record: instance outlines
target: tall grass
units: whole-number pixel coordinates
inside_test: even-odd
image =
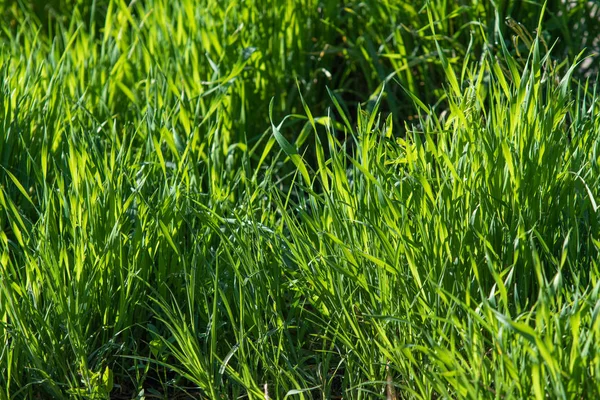
[[[597,59],[585,60],[584,46],[594,46],[597,6],[589,3],[475,3],[429,2],[421,8],[401,2],[310,2],[277,0],[241,2],[126,2],[115,0],[104,2],[53,2],[45,8],[35,3],[6,5],[0,60],[0,341],[0,398],[267,398],[583,398],[600,394],[599,328],[600,118],[596,81],[586,76],[597,71]]]

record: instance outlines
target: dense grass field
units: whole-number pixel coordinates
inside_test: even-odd
[[[599,88],[600,4],[587,1],[522,1],[270,0],[98,0],[4,1],[0,6],[0,399],[374,399],[475,399],[544,398],[577,399],[600,397],[600,97]]]

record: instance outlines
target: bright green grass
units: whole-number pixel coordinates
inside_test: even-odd
[[[0,399],[27,398],[252,398],[390,398],[594,398],[600,395],[600,102],[594,82],[583,77],[597,71],[597,58],[582,67],[580,51],[594,44],[596,8],[587,2],[520,5],[432,2],[420,9],[395,1],[349,1],[345,9],[333,1],[202,1],[202,8],[189,1],[156,0],[138,3],[55,1],[50,18],[18,5],[5,6],[0,62]],[[503,18],[509,14],[524,25],[507,26]]]

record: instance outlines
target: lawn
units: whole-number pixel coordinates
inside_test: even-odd
[[[599,398],[600,394],[600,97],[597,83],[600,70],[600,4],[588,1],[364,0],[93,0],[0,0],[0,399],[443,399]]]

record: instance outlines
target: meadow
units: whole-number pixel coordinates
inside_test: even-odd
[[[0,399],[521,399],[576,399],[600,397],[600,95],[599,90],[600,4],[586,1],[368,0],[132,0],[44,0],[0,2]]]

